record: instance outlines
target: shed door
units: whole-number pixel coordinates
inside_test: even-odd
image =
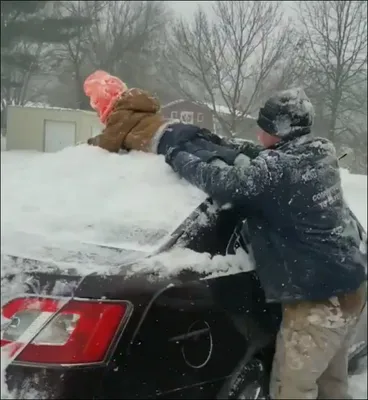
[[[45,120],[45,144],[44,146],[45,152],[56,152],[61,150],[67,147],[75,145],[76,128],[76,124],[73,122],[65,122],[57,121]]]
[[[183,123],[192,124],[194,123],[194,113],[192,112],[186,111],[182,111],[180,114],[180,119]]]

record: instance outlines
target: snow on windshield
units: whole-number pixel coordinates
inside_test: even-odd
[[[14,244],[14,240],[5,240],[19,234],[37,235],[48,241],[63,241],[104,244],[149,251],[154,248],[186,218],[205,198],[205,194],[177,177],[161,156],[136,152],[125,154],[110,154],[98,148],[83,145],[72,148],[67,148],[57,153],[15,152],[1,152],[1,217],[2,251],[7,242]]]

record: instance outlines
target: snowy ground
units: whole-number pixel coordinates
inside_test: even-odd
[[[1,152],[1,238],[2,276],[5,272],[7,265],[4,254],[16,254],[26,256],[47,256],[39,253],[44,243],[74,246],[74,250],[78,250],[78,242],[83,247],[87,243],[102,243],[123,246],[134,251],[151,251],[205,198],[204,194],[176,177],[161,157],[137,153],[125,155],[108,154],[100,149],[83,146],[78,146],[53,154],[42,154],[34,152]],[[343,183],[347,200],[366,229],[367,222],[367,176],[350,175],[347,171],[342,171]],[[351,391],[354,398],[367,398],[367,374],[351,379]],[[2,384],[2,399],[6,390]],[[183,257],[183,264],[188,261]]]

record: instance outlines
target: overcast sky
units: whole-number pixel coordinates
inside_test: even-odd
[[[210,8],[213,1],[169,1],[170,4],[174,11],[183,16],[191,17],[195,11],[199,3],[201,6]]]
[[[192,17],[196,9],[198,4],[199,4],[205,8],[211,9],[211,4],[215,1],[169,1],[170,4],[174,11],[184,17],[188,17],[188,18]],[[291,7],[297,2],[293,1],[283,1],[285,9],[285,14],[291,17],[296,16]]]

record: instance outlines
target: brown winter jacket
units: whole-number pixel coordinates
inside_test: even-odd
[[[88,144],[100,147],[111,152],[117,152],[121,149],[151,151],[150,147],[152,138],[160,127],[165,124],[165,118],[159,113],[160,105],[158,100],[147,92],[136,88],[132,88],[124,93],[116,103],[110,115],[107,120],[106,126],[101,134],[88,140]]]

